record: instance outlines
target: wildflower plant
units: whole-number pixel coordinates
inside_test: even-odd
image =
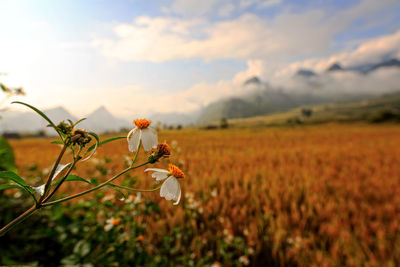
[[[178,180],[185,178],[184,173],[177,167],[171,164],[168,170],[153,168],[148,168],[144,171],[154,171],[153,176],[158,184],[163,183],[157,187],[149,189],[139,189],[115,184],[114,181],[122,176],[135,169],[158,162],[162,158],[168,158],[171,153],[169,145],[165,143],[158,143],[158,139],[157,132],[150,127],[151,121],[144,119],[140,119],[134,120],[135,128],[130,131],[126,137],[114,137],[101,141],[96,133],[77,128],[77,126],[83,119],[73,122],[69,120],[66,122],[63,121],[56,125],[41,111],[35,107],[25,103],[16,101],[12,103],[24,105],[28,107],[37,113],[50,124],[47,125],[55,130],[60,139],[51,143],[60,144],[62,148],[51,169],[45,183],[35,187],[30,185],[21,177],[14,172],[10,171],[0,171],[0,179],[10,182],[0,185],[0,190],[15,188],[30,195],[34,203],[32,207],[0,229],[0,236],[1,236],[39,210],[51,206],[56,205],[69,200],[77,198],[97,190],[107,187],[117,190],[119,193],[122,190],[140,192],[152,192],[160,190],[160,196],[173,201],[175,206],[179,203],[181,195],[181,189]],[[89,180],[70,173],[77,168],[77,165],[91,158],[99,147],[107,143],[127,138],[129,151],[134,153],[132,159],[130,159],[129,166],[104,182],[99,184],[94,184]],[[63,184],[68,181],[77,182],[85,182],[92,187],[79,193],[57,198],[56,194]],[[138,158],[139,150],[141,145],[148,154],[147,160],[138,164]],[[66,164],[60,164],[67,151],[71,151],[72,161]],[[107,221],[107,231],[120,222],[114,219]]]

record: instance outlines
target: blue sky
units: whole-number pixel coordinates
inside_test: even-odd
[[[10,86],[23,86],[28,94],[22,100],[44,108],[62,105],[77,115],[85,115],[99,106],[104,105],[114,113],[127,118],[139,114],[145,115],[157,112],[189,112],[221,98],[242,92],[240,85],[246,78],[256,75],[271,83],[297,66],[317,68],[323,66],[338,58],[349,64],[365,59],[357,50],[365,43],[388,39],[386,47],[368,45],[376,60],[382,54],[392,51],[397,42],[388,37],[397,36],[400,28],[400,2],[391,0],[329,1],[242,0],[232,1],[223,0],[123,1],[109,1],[39,0],[35,1],[3,0],[0,4],[1,15],[0,72],[9,73],[1,79]]]

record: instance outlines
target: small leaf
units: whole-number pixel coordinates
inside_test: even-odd
[[[86,183],[91,184],[89,181],[83,178],[76,175],[68,175],[68,178],[67,176],[66,181],[81,181]]]
[[[7,171],[1,171],[0,174],[0,179],[11,180],[24,187],[27,186],[26,182],[19,176],[13,172]]]
[[[86,120],[86,118],[83,118],[77,121],[77,122],[72,125],[75,126],[84,120]]]
[[[124,199],[127,199],[127,196],[119,189],[117,188],[119,187],[113,184],[108,184],[110,187],[116,191],[121,194]]]
[[[14,184],[3,184],[5,185],[0,185],[0,190],[3,190],[11,188],[17,188],[23,190],[25,190],[22,186]]]
[[[83,178],[76,175],[68,175],[68,177],[64,180],[67,181],[81,181],[86,183],[91,184],[91,182]],[[55,186],[60,183],[62,179],[59,179],[58,181],[51,185],[54,186]]]
[[[62,141],[53,141],[50,143],[57,144],[62,144],[60,145],[64,144]]]
[[[96,139],[99,144],[100,142],[99,138],[97,134],[93,132],[88,132],[88,134],[92,136]]]

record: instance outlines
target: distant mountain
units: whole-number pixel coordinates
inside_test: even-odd
[[[1,112],[0,127],[0,133],[7,132],[28,132],[32,133],[37,132],[41,130],[45,130],[47,134],[54,131],[47,127],[48,123],[38,115],[32,111],[23,112],[6,110],[8,111]],[[77,119],[72,115],[65,109],[62,107],[55,108],[42,111],[55,123],[68,119],[75,120]]]
[[[386,61],[384,61],[380,63],[373,65],[369,71],[368,72],[376,70],[380,68],[391,67],[400,67],[400,60],[394,58]]]
[[[371,72],[372,72],[381,68],[392,67],[400,67],[400,60],[399,60],[395,58],[390,58],[392,59],[383,60],[377,63],[368,63],[356,65],[354,66],[344,67],[338,62],[335,63],[326,69],[325,73],[340,71],[351,71],[356,72],[367,75]],[[295,74],[295,76],[307,78],[318,76],[318,74],[312,70],[306,69],[299,69]]]
[[[297,76],[305,77],[307,78],[312,77],[317,75],[314,71],[306,69],[299,69],[296,73]]]
[[[57,107],[55,108],[49,109],[44,111],[45,114],[55,123],[57,123],[63,120],[65,120],[69,119],[76,122],[77,118],[69,113],[65,108],[61,107]]]
[[[258,77],[254,76],[254,77],[247,79],[243,84],[244,86],[254,84],[259,85],[261,84],[261,80]]]
[[[118,131],[122,128],[128,128],[133,126],[126,120],[121,119],[116,117],[109,112],[103,105],[97,109],[87,116],[86,119],[79,124],[79,127],[82,128],[88,129],[95,132],[102,133],[107,132]]]
[[[366,100],[358,101],[351,101],[339,103],[333,103],[309,106],[303,106],[281,112],[254,117],[249,118],[229,120],[229,125],[233,127],[247,128],[252,127],[259,127],[283,125],[306,124],[311,124],[331,122],[368,122],[372,123],[395,122],[400,123],[400,91],[392,93],[379,95]]]
[[[384,60],[380,62],[376,63],[367,63],[349,67],[343,68],[337,63],[333,64],[330,68],[327,69],[327,71],[336,71],[340,70],[345,71],[354,71],[363,74],[367,75],[368,74],[379,69],[389,67],[400,67],[400,60],[399,60],[395,58],[391,58],[391,59]]]
[[[287,93],[280,89],[274,89],[266,86],[263,90],[254,91],[244,96],[225,99],[212,103],[204,108],[199,117],[198,122],[201,124],[218,121],[224,118],[230,119],[231,118],[242,118],[268,114],[273,112],[282,111],[302,105],[307,105],[326,102],[328,99],[314,94],[304,93]]]
[[[338,63],[335,63],[331,65],[326,71],[328,72],[337,71],[341,71],[343,70],[342,66]]]
[[[36,113],[32,111],[23,112],[7,110],[0,113],[1,118],[0,121],[0,133],[9,132],[16,132],[35,133],[44,129],[47,135],[53,135],[56,133],[51,128],[45,127],[49,124]],[[77,127],[82,128],[99,133],[114,131],[118,131],[122,128],[127,128],[131,126],[129,122],[114,116],[103,107],[101,107],[96,110],[87,116],[87,119],[80,123]],[[62,121],[69,119],[73,121],[77,121],[77,118],[69,113],[64,107],[58,107],[42,111],[56,124]]]
[[[311,105],[331,103],[342,103],[348,101],[357,101],[376,97],[376,95],[360,92],[353,92],[325,90],[317,82],[313,83],[307,81],[299,86],[306,86],[306,89],[300,87],[299,90],[286,91],[280,88],[273,88],[265,83],[260,82],[259,90],[252,91],[245,95],[227,98],[211,103],[203,109],[199,116],[198,123],[205,124],[212,122],[217,122],[224,118],[228,119],[239,118],[244,118],[269,114],[279,112],[306,105]]]
[[[164,124],[162,125],[174,126],[183,125],[183,126],[196,124],[197,121],[199,116],[200,110],[196,110],[196,111],[185,113],[180,113],[176,112],[172,113],[158,113],[152,114],[152,115],[148,117],[155,123],[154,126],[159,123]]]

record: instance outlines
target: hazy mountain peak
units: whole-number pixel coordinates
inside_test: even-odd
[[[296,73],[297,76],[307,77],[311,77],[316,76],[316,73],[314,71],[307,69],[299,69]]]
[[[328,72],[333,71],[338,71],[343,70],[343,69],[340,64],[336,62],[337,63],[332,64],[326,71]]]
[[[105,106],[100,106],[91,113],[87,116],[90,116],[94,114],[103,114],[112,115]]]
[[[256,76],[254,76],[246,80],[243,84],[244,85],[254,84],[258,85],[261,84],[261,80]]]
[[[129,126],[128,122],[122,119],[116,117],[110,112],[109,112],[105,106],[101,106],[85,117],[87,118],[81,124],[82,127],[89,129],[92,131],[100,132],[111,131],[117,131],[121,129],[121,128],[125,128]]]

